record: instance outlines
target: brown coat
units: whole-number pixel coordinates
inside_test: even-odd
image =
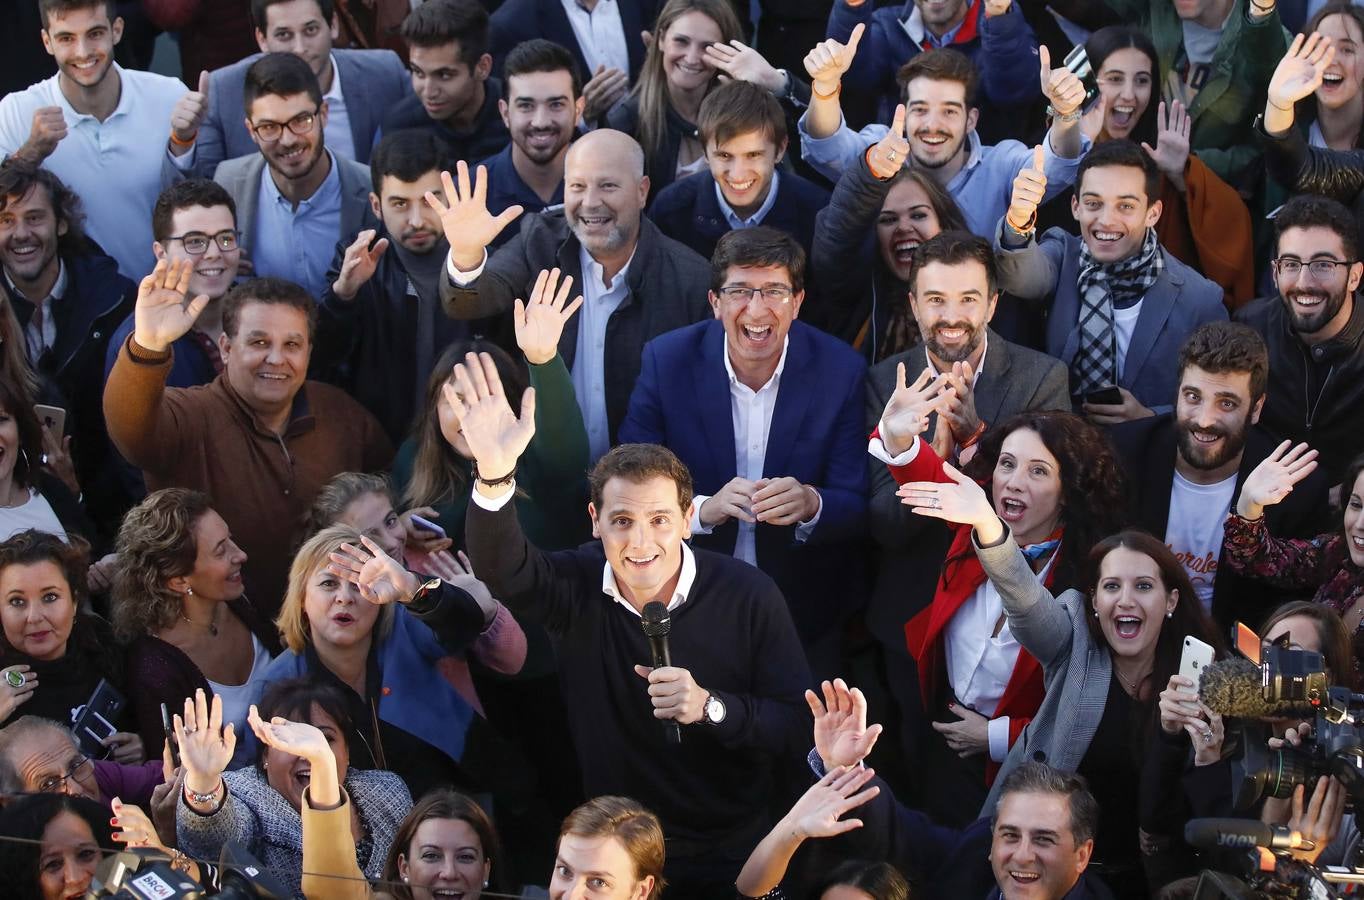
[[[367,410],[334,386],[308,381],[296,397],[292,416],[282,438],[259,424],[248,406],[221,375],[208,385],[190,388],[165,388],[172,356],[153,363],[130,355],[131,336],[121,349],[104,389],[104,410],[110,436],[124,457],[143,470],[149,491],[174,486],[205,491],[230,528],[234,539],[249,558],[244,568],[248,596],[263,614],[273,619],[283,598],[294,547],[301,535],[303,517],[322,486],[341,471],[376,471],[389,465],[394,450],[379,424]]]
[[[1180,194],[1168,179],[1162,179],[1162,198],[1165,210],[1155,228],[1159,241],[1175,258],[1199,271],[1207,278],[1223,288],[1225,306],[1232,311],[1255,298],[1253,238],[1250,214],[1240,195],[1195,155],[1190,155],[1185,174],[1186,191]]]

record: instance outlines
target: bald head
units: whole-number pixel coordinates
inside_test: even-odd
[[[623,263],[633,253],[638,237],[642,213],[648,196],[649,182],[644,173],[644,153],[634,139],[618,130],[600,129],[589,133],[572,144],[565,161],[564,205],[566,218],[582,246],[603,266],[612,260]]]

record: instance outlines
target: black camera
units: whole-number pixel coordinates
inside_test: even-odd
[[[94,880],[85,896],[87,900],[110,897],[120,900],[196,900],[209,896],[229,900],[288,900],[293,892],[273,873],[261,864],[237,842],[230,842],[223,847],[218,870],[201,872],[205,879],[216,881],[216,891],[171,867],[169,859],[161,852],[147,849],[129,850],[113,854],[101,861]]]

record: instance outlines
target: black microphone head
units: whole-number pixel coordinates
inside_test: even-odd
[[[1200,699],[1212,710],[1224,716],[1255,719],[1283,717],[1298,715],[1311,716],[1316,710],[1306,701],[1266,700],[1263,694],[1261,668],[1243,657],[1233,656],[1210,664],[1202,670],[1199,687]]]
[[[656,600],[645,604],[641,614],[641,623],[644,633],[651,638],[664,637],[669,634],[671,625],[669,612],[665,604]]]
[[[1269,847],[1273,841],[1274,831],[1270,826],[1253,819],[1219,818],[1195,818],[1187,821],[1184,834],[1186,843],[1193,847],[1215,849],[1251,849],[1255,847]]]

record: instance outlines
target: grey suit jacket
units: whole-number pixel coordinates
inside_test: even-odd
[[[1179,350],[1187,336],[1204,322],[1228,319],[1221,288],[1161,248],[1164,270],[1145,296],[1117,382],[1146,406],[1158,413],[1172,411],[1179,375],[1177,363]],[[1003,220],[997,225],[994,238],[1001,290],[1026,300],[1050,300],[1047,325],[1047,352],[1063,361],[1068,368],[1078,351],[1079,335],[1077,327],[1081,304],[1078,287],[1080,238],[1054,227],[1017,250],[1002,245]]]
[[[391,50],[335,49],[334,54],[358,162],[367,164],[384,114],[411,90],[408,73],[400,58]],[[194,174],[210,179],[222,161],[256,153],[257,149],[246,128],[243,96],[246,71],[262,54],[256,54],[210,73],[208,96],[208,111],[196,138]]]
[[[232,197],[236,207],[236,223],[240,233],[239,244],[249,255],[252,250],[255,233],[260,184],[266,161],[259,152],[251,156],[228,160],[218,167],[214,180],[223,186]],[[341,212],[339,240],[353,237],[372,217],[369,196],[371,189],[370,173],[367,166],[333,154],[333,160],[338,168],[341,192]]]
[[[887,647],[906,654],[903,625],[932,598],[941,564],[950,542],[950,531],[937,522],[911,513],[895,494],[897,485],[885,464],[869,456],[871,492],[869,508],[871,531],[882,552],[866,617],[869,629]],[[973,394],[978,416],[989,425],[998,424],[1021,412],[1043,409],[1070,410],[1067,370],[1057,359],[1010,342],[987,329],[988,350]],[[907,379],[913,380],[928,364],[923,343],[886,359],[869,369],[866,416],[868,434],[877,426],[895,385],[897,364],[904,361]]]
[[[987,576],[1000,595],[1013,636],[1043,667],[1045,694],[1042,704],[1008,754],[983,807],[982,815],[992,815],[1006,775],[1024,763],[1035,759],[1068,773],[1077,770],[1097,730],[1104,711],[1113,668],[1107,645],[1093,640],[1086,621],[1087,600],[1083,593],[1071,588],[1055,598],[1039,581],[1010,533],[1001,544],[988,548],[974,548]]]

